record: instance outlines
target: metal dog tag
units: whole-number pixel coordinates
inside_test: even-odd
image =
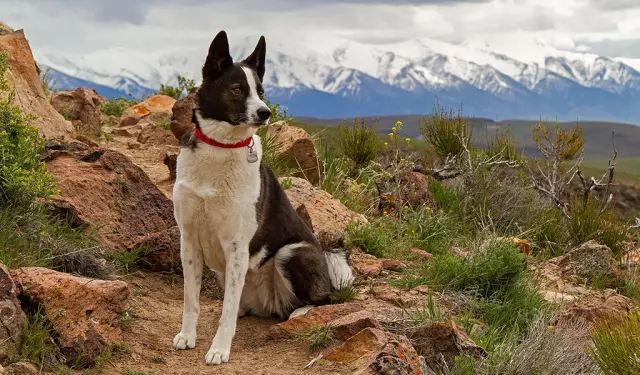
[[[258,156],[256,152],[250,149],[250,150],[247,156],[247,161],[250,163],[254,163],[258,161]]]
[[[254,143],[252,138],[251,143],[251,144],[247,146],[249,151],[248,155],[247,156],[247,161],[250,163],[254,163],[258,161],[258,157],[257,153],[253,150],[253,147]]]

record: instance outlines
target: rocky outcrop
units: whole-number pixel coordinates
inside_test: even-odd
[[[175,226],[164,231],[152,234],[144,238],[129,250],[140,249],[144,254],[142,261],[142,266],[147,269],[158,272],[172,272],[176,273],[180,272],[181,265],[180,250],[180,233],[179,228]]]
[[[406,202],[409,206],[415,209],[422,206],[431,207],[435,207],[435,202],[429,189],[429,183],[428,176],[418,172],[409,171],[402,176],[400,181],[403,187],[400,193],[401,197],[400,198],[402,202]]]
[[[305,178],[315,184],[319,181],[320,174],[319,169],[319,162],[315,147],[309,134],[302,128],[288,125],[283,121],[272,124],[268,128],[267,133],[267,137],[272,137],[276,147],[278,157],[286,161],[291,169],[295,171],[294,176]]]
[[[324,358],[332,362],[347,363],[353,365],[355,374],[370,374],[423,375],[418,354],[406,337],[397,335],[374,328],[366,328],[350,338],[338,347],[332,348],[325,353]]]
[[[176,225],[173,213],[173,203],[157,187],[142,170],[123,154],[112,150],[102,149],[90,149],[85,151],[58,150],[45,158],[47,167],[57,184],[59,195],[54,199],[72,206],[80,221],[90,223],[93,228],[99,229],[98,236],[102,243],[112,250],[123,251],[137,245],[150,234],[162,232]]]
[[[443,372],[447,369],[453,369],[455,364],[455,358],[462,355],[482,359],[487,357],[487,352],[472,341],[464,330],[452,321],[447,321],[449,322],[420,326],[407,330],[405,333],[420,355],[423,356],[428,367],[433,371],[439,373]]]
[[[170,131],[163,129],[152,123],[141,126],[143,127],[136,139],[140,144],[145,144],[157,146],[169,145],[174,146],[178,146],[178,141],[174,137]]]
[[[176,101],[172,109],[171,123],[170,128],[175,137],[180,140],[184,134],[190,130],[195,126],[192,122],[192,111],[197,105],[197,97],[198,87],[194,87],[188,95]]]
[[[43,90],[38,71],[29,45],[22,29],[9,34],[0,35],[0,52],[6,52],[8,56],[9,73],[6,77],[10,87],[15,93],[13,103],[29,114],[37,116],[33,123],[39,130],[41,136],[49,140],[70,138],[74,130],[71,122],[64,119],[53,107],[49,102]]]
[[[18,299],[14,282],[9,273],[9,270],[0,262],[0,364],[6,364],[8,360],[19,354],[22,343],[25,317]]]
[[[101,116],[101,103],[104,99],[93,89],[80,87],[72,91],[63,91],[55,93],[51,99],[52,106],[66,119],[73,123],[77,132],[93,136],[100,136]]]
[[[308,181],[304,179],[295,177],[288,177],[291,186],[286,189],[285,192],[296,211],[301,210],[303,206],[308,215],[309,222],[306,223],[311,226],[315,234],[325,231],[335,231],[341,233],[345,233],[348,224],[351,220],[362,223],[367,223],[367,219],[362,215],[351,211],[346,207],[337,199],[333,198],[330,194],[314,186]]]
[[[561,310],[558,316],[557,320],[572,320],[581,319],[593,323],[606,318],[619,318],[630,312],[634,308],[634,304],[632,300],[619,294],[614,290],[609,289],[602,292],[598,292],[577,300],[572,303],[566,308]]]
[[[311,309],[303,315],[297,316],[275,325],[271,326],[269,330],[269,337],[274,338],[286,338],[293,337],[301,333],[305,333],[315,327],[329,325],[333,322],[337,322],[338,330],[338,334],[345,338],[354,333],[352,328],[348,327],[357,324],[360,328],[364,321],[369,321],[372,326],[378,326],[372,317],[359,315],[346,318],[347,316],[364,311],[364,307],[356,303],[344,303],[346,304],[326,305],[315,307]]]
[[[616,261],[610,248],[605,245],[601,245],[592,240],[585,243],[578,247],[573,249],[567,254],[570,271],[576,275],[590,280],[594,277],[598,276],[612,278],[619,272]]]
[[[172,108],[177,100],[167,95],[154,95],[144,101],[126,109],[123,114],[123,116],[129,116],[134,118],[141,119],[151,115],[157,114],[171,116],[172,114]]]
[[[43,307],[44,313],[57,333],[58,345],[68,364],[76,364],[91,365],[105,346],[111,343],[121,343],[122,339],[119,324],[120,313],[124,310],[129,291],[128,285],[122,281],[108,281],[78,277],[44,268],[28,267],[12,271],[12,275],[23,297]]]

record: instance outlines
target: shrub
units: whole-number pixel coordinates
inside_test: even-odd
[[[601,322],[592,330],[591,335],[593,346],[588,351],[594,360],[601,372],[605,375],[636,374],[640,374],[640,312],[634,311],[624,316],[614,319],[607,319]]]
[[[625,225],[617,220],[613,209],[608,208],[601,212],[601,203],[597,201],[593,197],[589,197],[586,201],[581,197],[573,196],[570,201],[569,206],[570,217],[567,219],[568,225],[568,230],[572,243],[576,244],[581,244],[590,240],[597,240],[600,244],[607,245],[614,253],[616,257],[621,255],[624,251],[624,247],[622,243],[627,237],[628,233]]]
[[[26,114],[18,107],[12,105],[13,93],[9,93],[8,97],[4,100],[0,100],[0,209],[9,205],[20,206],[28,205],[36,198],[47,196],[55,192],[53,182],[39,156],[44,147],[44,140],[39,136],[38,131],[30,122],[35,118]],[[0,52],[0,90],[6,90],[8,86],[4,78],[6,72],[8,68],[7,55]]]
[[[496,132],[494,137],[490,138],[487,137],[487,155],[491,158],[501,158],[502,160],[515,161],[520,161],[524,159],[524,147],[520,153],[518,153],[517,148],[517,141],[511,135],[509,126],[502,134],[499,128],[496,128]]]
[[[395,224],[392,219],[384,218],[371,221],[369,224],[362,224],[351,221],[347,227],[348,239],[351,245],[359,247],[364,251],[377,257],[384,257],[391,247],[394,242]]]
[[[437,208],[457,215],[462,216],[463,200],[461,194],[458,190],[444,186],[438,180],[432,180],[429,184],[429,189],[436,203]]]
[[[195,81],[191,79],[188,79],[180,75],[177,76],[178,85],[174,86],[161,84],[160,89],[155,94],[166,95],[172,97],[177,100],[185,93],[188,94],[195,86]]]
[[[344,122],[339,126],[339,131],[338,146],[342,153],[358,165],[364,165],[376,159],[380,150],[380,146],[378,137],[376,133],[376,127],[377,123],[374,122],[367,125],[364,118],[360,119],[353,119],[353,126],[349,127],[348,123]]]
[[[470,148],[471,142],[473,135],[473,129],[462,115],[461,109],[455,116],[452,109],[448,112],[443,108],[438,105],[432,110],[432,114],[423,118],[420,125],[421,131],[423,136],[433,147],[437,155],[442,159],[452,156],[457,157],[463,152],[465,146]]]
[[[490,298],[503,289],[504,285],[516,279],[517,276],[523,272],[523,255],[509,241],[491,241],[483,249],[479,249],[472,254],[468,260],[449,253],[435,256],[425,268],[425,276],[429,284],[461,291],[471,292],[485,298]]]
[[[582,127],[576,126],[568,130],[562,129],[559,123],[555,122],[552,129],[551,125],[547,122],[540,120],[532,130],[533,139],[538,149],[544,153],[548,153],[551,159],[567,161],[574,160],[581,152],[584,146],[583,135],[584,131]]]
[[[429,207],[422,207],[415,211],[407,209],[405,209],[402,215],[404,231],[404,235],[408,238],[411,246],[416,247],[435,254],[444,253],[455,240],[460,241],[464,240],[467,234],[467,230],[458,218],[441,210],[432,211]]]
[[[270,118],[270,123],[274,123],[280,121],[284,121],[288,122],[292,120],[292,115],[288,113],[286,109],[281,107],[280,103],[271,104],[270,100],[264,101],[271,111],[272,114]]]
[[[124,97],[119,97],[121,98],[116,98],[108,100],[102,102],[101,107],[102,112],[109,116],[113,116],[118,117],[122,116],[125,110],[131,106],[137,104],[137,101],[133,99],[128,99]]]

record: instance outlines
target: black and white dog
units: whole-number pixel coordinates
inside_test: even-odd
[[[227,34],[222,30],[212,42],[202,70],[203,81],[198,93],[198,108],[194,112],[195,130],[183,136],[181,151],[177,161],[177,176],[174,188],[174,213],[181,232],[181,253],[184,277],[184,308],[181,331],[175,336],[173,344],[176,349],[194,348],[196,341],[196,329],[199,312],[199,297],[204,263],[212,269],[224,290],[224,300],[218,328],[205,360],[207,364],[219,364],[228,361],[237,318],[248,313],[264,316],[277,316],[283,319],[307,310],[308,306],[327,304],[332,291],[352,282],[353,278],[344,250],[323,248],[293,208],[273,172],[261,162],[262,154],[260,138],[254,133],[259,127],[268,125],[271,112],[263,101],[264,95],[262,80],[265,73],[266,40],[261,37],[253,53],[240,63],[234,63],[230,55]]]

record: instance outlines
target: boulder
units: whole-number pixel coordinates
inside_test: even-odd
[[[276,147],[278,156],[287,161],[289,167],[296,171],[295,175],[299,177],[306,178],[314,184],[318,182],[320,177],[318,156],[313,142],[309,134],[302,128],[288,125],[283,121],[269,125],[267,132],[267,137],[273,137]]]
[[[609,289],[602,292],[595,293],[575,301],[565,309],[559,312],[557,320],[567,320],[569,321],[579,319],[593,323],[606,318],[619,318],[630,312],[634,308],[634,304],[632,300],[619,294],[614,290]]]
[[[605,245],[601,245],[592,240],[585,243],[573,249],[566,255],[569,259],[569,266],[574,274],[589,280],[597,276],[601,276],[611,278],[615,277],[618,272],[617,262],[610,248]]]
[[[433,255],[421,249],[416,248],[412,248],[410,249],[411,257],[414,259],[419,261],[428,262],[433,258]]]
[[[23,297],[43,307],[44,313],[56,332],[58,340],[58,346],[70,365],[79,361],[84,365],[92,364],[106,345],[113,343],[122,343],[121,331],[119,327],[119,318],[130,292],[127,284],[123,281],[108,281],[79,277],[39,267],[28,267],[12,270],[12,275]]]
[[[398,272],[402,271],[406,266],[402,261],[394,259],[384,259],[382,262],[382,268],[389,271]]]
[[[304,179],[295,177],[287,177],[292,186],[284,191],[296,211],[298,211],[302,205],[308,214],[310,221],[307,225],[311,225],[315,234],[324,231],[336,231],[345,234],[348,223],[352,220],[361,223],[367,223],[367,219],[362,215],[351,211],[346,207],[337,199],[333,198],[330,194],[314,186],[308,181]]]
[[[326,305],[314,307],[304,314],[289,319],[283,322],[271,326],[269,330],[269,337],[274,338],[288,338],[293,337],[300,333],[304,333],[318,326],[324,326],[332,322],[356,312],[364,311],[364,307],[356,303],[346,303],[344,304]]]
[[[22,343],[25,318],[20,302],[17,298],[17,294],[16,287],[8,269],[0,262],[0,364],[6,364],[8,360],[19,354]]]
[[[486,358],[488,354],[485,350],[474,343],[463,329],[455,324],[452,320],[447,322],[415,327],[408,330],[405,333],[420,355],[423,356],[428,367],[433,371],[440,373],[448,369],[454,368],[455,358],[461,355],[473,357],[479,359]]]
[[[152,124],[150,124],[142,128],[142,131],[138,135],[136,140],[141,144],[147,144],[157,146],[167,145],[178,146],[179,143],[174,137],[170,131],[166,130]]]
[[[359,274],[367,278],[373,278],[379,276],[383,268],[381,260],[374,258],[365,258],[358,260],[354,260],[351,265],[355,270]]]
[[[162,232],[176,225],[173,213],[173,203],[157,187],[144,172],[127,157],[117,151],[97,148],[84,151],[71,152],[62,150],[49,157],[45,157],[47,168],[56,182],[59,193],[57,200],[74,207],[80,221],[89,223],[93,228],[98,229],[97,236],[110,250],[123,251],[137,245],[150,234]]]
[[[129,116],[134,118],[141,119],[153,114],[163,114],[171,116],[173,107],[176,101],[176,99],[166,95],[154,95],[144,101],[126,109],[123,114],[123,116]]]
[[[366,328],[344,342],[341,346],[329,349],[325,354],[324,358],[333,362],[352,364],[355,370],[353,374],[377,374],[412,375],[423,374],[418,354],[406,337],[397,335],[374,328]]]
[[[142,260],[142,266],[147,269],[157,272],[179,272],[181,267],[180,248],[180,232],[178,227],[174,226],[164,231],[151,234],[147,236],[129,250],[138,249],[142,249],[144,256]]]
[[[174,103],[172,110],[171,123],[170,128],[176,139],[180,140],[184,134],[190,130],[195,126],[192,122],[192,117],[193,109],[197,107],[197,97],[198,87],[194,87],[187,96],[181,98]]]
[[[73,122],[78,133],[94,136],[100,136],[101,118],[101,102],[105,99],[98,94],[94,89],[80,87],[70,91],[63,91],[55,93],[51,99],[51,104],[64,118]]]
[[[37,116],[33,123],[39,130],[41,136],[48,140],[60,140],[70,138],[74,131],[71,122],[66,120],[53,108],[43,90],[36,64],[29,45],[22,29],[9,34],[0,35],[0,52],[6,52],[8,57],[9,72],[6,76],[10,89],[16,93],[13,99],[13,103],[25,111],[23,112]]]
[[[435,202],[429,189],[429,183],[428,176],[418,172],[409,171],[402,176],[400,181],[403,187],[400,195],[402,202],[406,202],[411,207],[415,209],[421,206],[435,207]]]

